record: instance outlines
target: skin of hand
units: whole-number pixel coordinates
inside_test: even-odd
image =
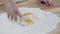
[[[52,0],[37,0],[37,2],[39,5],[44,4],[48,6],[52,6]]]
[[[7,12],[8,18],[12,18],[10,19],[13,20],[17,21],[17,14],[21,19],[21,14],[19,12],[17,6],[16,6],[14,1],[12,0],[1,0],[4,5]]]

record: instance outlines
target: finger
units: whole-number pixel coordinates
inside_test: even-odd
[[[11,19],[13,22],[13,14],[11,14]]]
[[[52,2],[48,1],[47,0],[47,5],[50,6],[52,5]]]
[[[19,11],[18,10],[17,8],[15,11],[16,15],[18,15],[21,19],[21,15]]]
[[[17,15],[18,9],[16,7],[12,7],[16,15]]]
[[[14,15],[13,17],[16,22],[17,20],[17,18],[15,14]]]
[[[16,12],[18,12],[17,8],[16,10],[14,9],[16,15],[18,15],[18,13]]]
[[[50,5],[48,0],[47,3],[48,7]]]
[[[21,19],[21,14],[19,12],[18,14]]]
[[[20,22],[22,22],[21,17],[21,15],[19,11],[17,13],[20,18]]]
[[[8,18],[9,20],[10,15],[9,11],[8,13],[7,11]]]

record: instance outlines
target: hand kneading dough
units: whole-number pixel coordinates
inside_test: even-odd
[[[7,15],[6,13],[4,13],[0,15],[0,34],[46,34],[48,32],[52,31],[54,29],[55,29],[59,21],[60,22],[60,18],[56,15],[50,12],[45,12],[45,11],[40,10],[39,8],[26,8],[25,6],[24,8],[19,8],[20,12],[23,16],[21,19],[22,20],[22,23],[18,24],[19,21],[20,20],[18,16],[18,21],[17,22],[11,21],[8,20]],[[30,20],[28,24],[30,24],[30,25],[27,25],[27,23],[26,22],[28,22],[29,18]],[[33,21],[34,23],[32,25],[29,23]],[[35,16],[29,14],[28,13],[33,13]],[[22,24],[22,23],[24,24],[22,27],[20,24]],[[25,18],[28,18],[26,19],[26,22],[24,20]],[[23,27],[24,25],[27,25],[27,26]],[[36,20],[35,17],[37,17]],[[24,16],[23,14],[25,14]],[[27,13],[27,14],[24,13]],[[31,21],[31,20],[33,20]],[[28,14],[28,15],[27,14]]]

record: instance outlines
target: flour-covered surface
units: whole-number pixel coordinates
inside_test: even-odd
[[[57,25],[59,21],[60,23],[60,19],[57,15],[50,12],[46,12],[41,10],[38,8],[19,8],[20,12],[22,15],[27,12],[30,12],[34,14],[36,16],[31,15],[33,16],[29,15],[31,16],[25,16],[25,18],[29,18],[33,20],[35,22],[31,25],[29,25],[24,27],[19,24],[18,25],[19,17],[17,22],[11,21],[8,20],[6,12],[0,15],[0,34],[45,34],[55,29],[56,29],[56,25]],[[22,23],[27,24],[24,20]],[[36,18],[37,19],[34,18],[35,16]],[[22,18],[22,20],[23,20],[23,19]]]

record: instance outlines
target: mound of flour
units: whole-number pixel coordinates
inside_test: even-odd
[[[35,14],[37,18],[38,16],[38,18],[36,21],[33,17],[32,19],[34,20],[34,24],[32,25],[31,25],[24,27],[20,26],[22,25],[17,24],[17,22],[13,22],[8,20],[6,12],[1,14],[0,17],[0,34],[46,34],[46,33],[51,31],[56,28],[56,27],[58,23],[59,21],[60,23],[60,18],[56,15],[50,12],[46,12],[41,10],[38,8],[19,8],[21,14],[24,14],[26,12],[31,12]],[[30,18],[31,18],[31,17],[30,16]],[[19,22],[19,19],[18,20]]]

